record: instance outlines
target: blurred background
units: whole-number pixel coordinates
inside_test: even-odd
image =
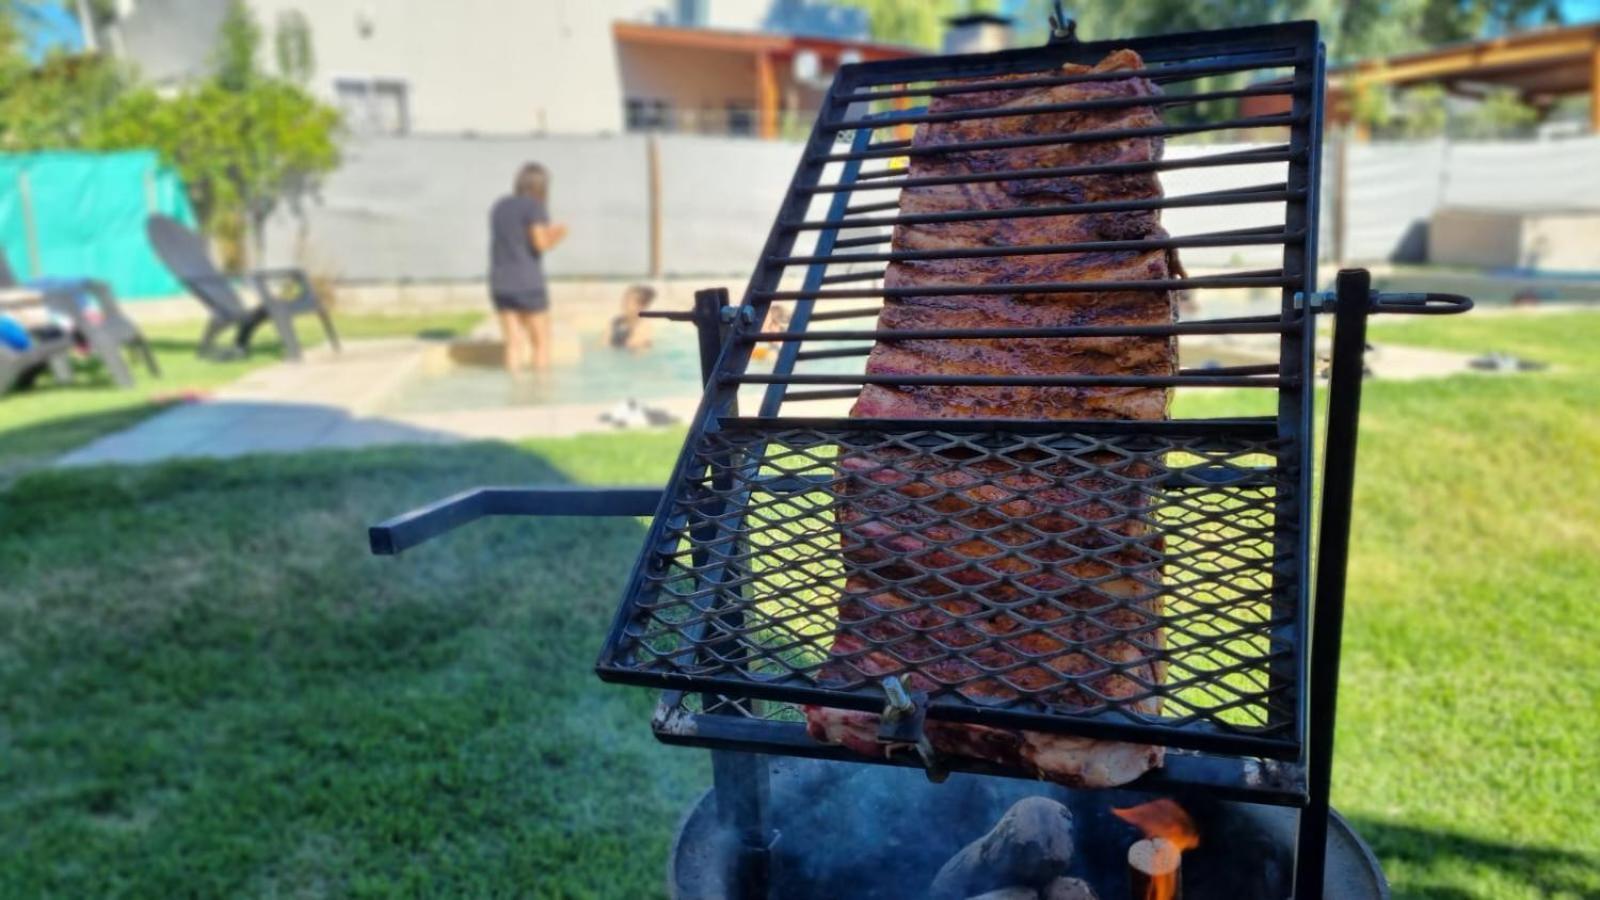
[[[684,310],[705,286],[743,290],[835,70],[850,63],[1043,44],[1050,4],[1015,0],[0,0],[0,697],[0,895],[382,895],[654,896],[676,816],[710,780],[703,753],[658,747],[648,734],[649,698],[598,684],[588,670],[643,531],[639,522],[489,522],[395,562],[365,557],[364,524],[482,482],[660,483],[674,459],[700,385],[694,335],[686,324],[640,324],[628,298],[646,288],[657,310]],[[1381,289],[1465,292],[1481,309],[1454,321],[1374,324],[1334,798],[1376,848],[1400,897],[1600,897],[1600,673],[1593,603],[1600,575],[1600,0],[1143,0],[1067,4],[1085,41],[1310,18],[1320,21],[1329,62],[1318,249],[1323,283],[1341,266],[1370,267]],[[488,211],[530,160],[550,171],[549,212],[571,235],[547,256],[553,363],[549,371],[508,376],[488,295]],[[1275,144],[1282,131],[1247,124],[1283,111],[1269,95],[1173,109],[1167,116],[1241,119],[1243,127],[1169,139],[1168,156]],[[1244,228],[1279,214],[1269,205],[1167,211],[1174,235]],[[1273,179],[1243,166],[1164,175],[1168,195],[1228,189]],[[1191,275],[1278,265],[1274,247],[1186,251]],[[1277,293],[1244,289],[1188,298],[1184,316],[1277,309]],[[1200,364],[1249,358],[1250,347],[1184,347]],[[1214,76],[1173,90],[1243,88],[1246,76]]]

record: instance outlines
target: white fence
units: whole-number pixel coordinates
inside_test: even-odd
[[[1343,174],[1343,240],[1331,232],[1323,250],[1353,261],[1420,260],[1425,256],[1427,222],[1434,210],[1444,207],[1546,210],[1600,210],[1600,136],[1556,141],[1506,141],[1450,143],[1439,141],[1343,145],[1348,155]],[[1325,165],[1325,183],[1329,188],[1323,214],[1337,221],[1339,146],[1332,146]]]
[[[655,171],[659,233],[652,235],[652,179],[648,139],[639,136],[523,139],[413,136],[362,140],[347,147],[343,166],[329,179],[319,200],[307,205],[303,224],[281,214],[268,230],[268,263],[305,255],[312,265],[346,281],[481,280],[486,268],[487,211],[524,161],[539,160],[553,172],[551,214],[572,227],[570,240],[548,258],[554,276],[645,276],[655,260],[662,275],[745,275],[755,263],[799,156],[799,144],[710,137],[660,136]],[[1330,144],[1324,159],[1321,246],[1323,258],[1362,262],[1423,258],[1427,220],[1440,206],[1600,210],[1600,137],[1546,142]],[[1162,176],[1169,196],[1284,181],[1284,164],[1257,165],[1172,171]],[[1282,215],[1275,204],[1167,210],[1163,221],[1173,234],[1191,234],[1271,223]],[[1185,252],[1185,262],[1194,267],[1271,264],[1274,247]],[[1225,152],[1236,147],[1174,145],[1168,155]],[[811,213],[820,216],[824,194]]]

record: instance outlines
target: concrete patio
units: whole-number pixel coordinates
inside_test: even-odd
[[[239,456],[248,453],[291,453],[392,444],[452,444],[469,440],[519,440],[528,437],[562,437],[617,429],[601,417],[618,405],[618,399],[545,405],[511,403],[464,408],[437,408],[423,412],[397,412],[395,397],[405,394],[407,384],[438,367],[441,357],[451,357],[444,343],[416,338],[350,341],[342,353],[319,347],[298,364],[283,362],[255,371],[207,396],[175,407],[61,456],[58,467],[106,463],[146,463],[184,456]],[[1382,344],[1367,356],[1374,377],[1405,381],[1467,371],[1467,354]],[[1273,348],[1236,339],[1185,345],[1184,354],[1191,359],[1249,360]],[[648,406],[681,422],[692,418],[698,395],[648,398]],[[806,406],[806,415],[848,416],[849,400],[831,400]],[[474,341],[494,340],[492,327],[474,332]]]
[[[536,436],[565,436],[616,429],[600,419],[616,402],[504,407],[416,413],[379,412],[380,406],[427,362],[430,349],[438,345],[412,339],[351,341],[339,355],[324,347],[311,351],[301,363],[280,363],[258,370],[200,400],[176,406],[127,429],[96,440],[57,459],[56,466],[151,462],[178,457],[227,457],[253,453],[296,452],[393,444],[431,444],[481,440],[512,440]],[[649,405],[683,421],[693,415],[696,397],[653,399]]]

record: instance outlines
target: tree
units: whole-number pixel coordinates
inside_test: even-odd
[[[116,63],[98,54],[56,55],[32,67],[21,50],[21,35],[10,15],[12,0],[0,0],[0,150],[153,148],[178,171],[204,230],[219,243],[226,266],[240,269],[251,249],[259,259],[263,225],[282,203],[297,204],[338,161],[339,114],[290,80],[266,74],[257,64],[262,32],[242,0],[233,0],[221,28],[210,78],[168,96],[138,83]],[[303,33],[286,76],[309,75],[310,37]]]
[[[0,61],[0,150],[24,151],[78,147],[127,87],[130,80],[120,66],[100,56],[71,56],[55,54],[36,67],[24,65],[16,68]]]
[[[94,122],[131,81],[123,67],[103,57],[91,55],[73,56],[55,52],[36,66],[29,61],[22,27],[31,8],[9,0],[0,0],[0,150],[23,151],[75,146]]]
[[[1528,131],[1540,118],[1539,112],[1520,98],[1516,91],[1506,88],[1493,88],[1466,115],[1462,116],[1459,132],[1462,136],[1473,138],[1489,138],[1513,136]]]
[[[1191,0],[1140,0],[1136,2],[1096,1],[1066,4],[1078,21],[1080,34],[1089,40],[1217,28],[1300,19],[1319,20],[1332,61],[1340,62],[1417,50],[1445,42],[1470,39],[1514,29],[1561,22],[1560,0],[1234,0],[1228,3],[1198,2]],[[1049,9],[1054,5],[1048,0],[1025,0],[1017,16],[1029,40],[1041,43]]]
[[[124,95],[102,120],[87,144],[96,149],[152,146],[177,170],[202,226],[220,245],[225,263],[232,270],[245,267],[248,255],[261,258],[264,223],[282,202],[299,203],[339,161],[334,136],[338,126],[338,112],[312,98],[296,86],[277,79],[257,78],[248,90],[229,90],[218,78],[165,99],[146,87]]]
[[[946,18],[972,12],[992,12],[999,8],[999,3],[986,0],[840,0],[840,5],[864,9],[869,19],[873,39],[881,42],[936,50],[942,45]]]
[[[218,44],[213,57],[213,78],[215,83],[226,90],[240,92],[248,90],[259,76],[256,57],[261,41],[261,29],[253,14],[242,0],[231,0],[219,30]]]
[[[1425,84],[1404,92],[1401,99],[1405,110],[1401,117],[1401,133],[1408,137],[1433,137],[1444,133],[1448,124],[1449,115],[1446,93],[1442,86],[1435,84]]]
[[[1560,0],[1423,0],[1420,18],[1419,38],[1428,44],[1448,43],[1473,39],[1488,33],[1496,33],[1537,25],[1560,23],[1562,13]]]
[[[1228,3],[1197,3],[1192,0],[1143,0],[1126,3],[1106,1],[1076,4],[1079,34],[1088,40],[1187,31],[1298,19],[1319,20],[1332,62],[1342,62],[1414,51],[1445,42],[1464,40],[1524,27],[1562,21],[1560,0],[1234,0]],[[1443,101],[1426,92],[1416,99],[1417,110],[1406,113],[1388,89],[1356,83],[1352,96],[1355,120],[1376,129],[1397,125],[1407,135],[1438,134],[1445,129]],[[1465,127],[1469,133],[1504,132],[1525,127],[1532,112],[1513,97],[1496,97],[1482,105],[1489,109],[1473,113]],[[1053,5],[1045,0],[1027,0],[1019,17],[1029,41],[1042,42],[1047,9]],[[1166,86],[1170,92],[1238,87],[1249,76],[1222,76]],[[1180,120],[1191,112],[1177,106],[1168,114]]]
[[[274,46],[279,75],[300,84],[308,82],[315,70],[315,58],[310,26],[304,14],[298,10],[287,10],[279,13],[274,31]]]

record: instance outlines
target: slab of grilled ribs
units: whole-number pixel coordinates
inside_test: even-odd
[[[859,685],[897,674],[912,691],[961,695],[978,704],[1042,703],[1061,711],[1091,712],[1110,706],[1144,714],[1160,712],[1150,688],[1164,677],[1164,665],[1151,657],[1164,640],[1152,614],[1159,614],[1159,541],[1136,517],[1145,497],[1110,474],[1148,478],[1150,466],[1098,451],[1067,460],[1032,449],[992,456],[968,449],[874,448],[840,457],[838,524],[848,573],[829,659],[818,677],[825,683]],[[1172,253],[1159,250],[896,262],[887,267],[885,286],[973,285],[972,295],[890,298],[879,317],[881,329],[1032,327],[1168,323],[1175,318],[1174,298],[1166,290],[1004,295],[982,293],[982,284],[1164,279],[1181,273]],[[871,351],[866,371],[879,374],[1170,375],[1176,371],[1176,344],[1171,338],[880,341]],[[850,413],[858,418],[1165,419],[1170,393],[1164,388],[952,386],[866,386]],[[1163,761],[1158,747],[928,719],[924,730],[936,752],[986,761],[1077,787],[1127,783]],[[1063,243],[1164,237],[1156,210],[895,226],[892,246],[903,250]],[[982,182],[906,188],[899,197],[901,214],[998,209],[1161,197],[1158,177],[1149,172]],[[1159,160],[1161,138],[1139,138],[911,156],[911,177]],[[1153,106],[991,118],[918,125],[916,147],[1025,135],[1140,128],[1161,123]],[[1156,86],[1141,77],[1037,88],[1005,89],[934,97],[930,112],[1005,106],[1024,114],[1032,106],[1098,98],[1154,95]],[[811,706],[805,709],[810,735],[870,755],[884,754],[874,713]],[[1123,49],[1093,67],[1065,66],[1068,73],[1142,69],[1139,55]]]

